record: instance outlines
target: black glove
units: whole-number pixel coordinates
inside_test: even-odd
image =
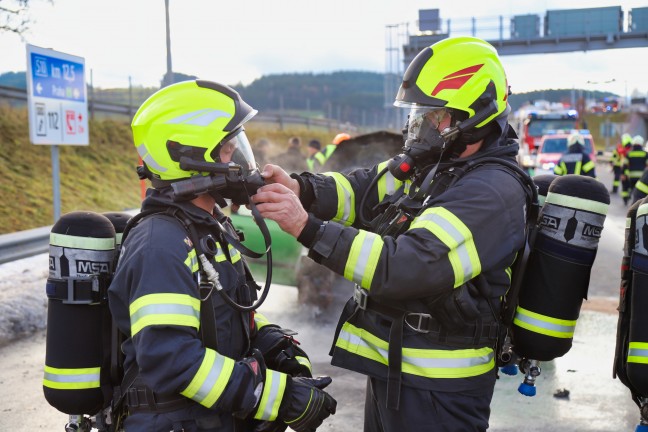
[[[290,330],[281,328],[275,325],[265,325],[259,331],[253,342],[253,346],[261,351],[268,368],[285,373],[294,377],[312,377],[310,361],[306,353],[298,346],[300,344],[292,337],[297,334]]]
[[[322,424],[323,420],[336,412],[337,401],[326,392],[322,390],[333,381],[330,377],[307,378],[303,377],[288,379],[286,390],[279,411],[279,417],[292,429],[298,432],[314,432]]]
[[[258,404],[262,392],[266,368],[262,355],[257,349],[252,349],[250,355],[239,361],[238,365],[243,366],[246,373],[240,374],[239,378],[233,386],[236,390],[232,394],[230,403],[235,417],[242,418],[248,417]]]

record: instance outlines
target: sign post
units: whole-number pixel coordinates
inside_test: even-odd
[[[36,145],[51,145],[54,216],[55,223],[61,215],[58,145],[89,145],[85,69],[85,63],[83,58],[27,44],[27,86],[30,141]]]

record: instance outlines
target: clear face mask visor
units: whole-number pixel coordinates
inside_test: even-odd
[[[257,167],[251,145],[243,129],[242,128],[239,132],[220,143],[216,148],[216,156],[221,163],[233,163],[240,166],[243,171],[243,175],[247,176],[258,168]]]
[[[408,119],[407,140],[420,140],[430,129],[438,130],[439,125],[443,123],[446,119],[450,118],[450,111],[445,108],[434,108],[417,106],[411,108],[409,114]]]

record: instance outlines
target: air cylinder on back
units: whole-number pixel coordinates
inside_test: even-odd
[[[110,220],[102,215],[90,212],[73,212],[64,215],[53,226],[50,236],[49,276],[46,285],[48,304],[45,370],[43,385],[45,397],[50,405],[64,413],[73,415],[84,414],[93,415],[100,411],[106,402],[101,387],[108,379],[110,354],[105,345],[104,332],[110,328],[110,318],[106,297],[106,292],[113,269],[115,245],[115,230]]]
[[[648,313],[645,313],[648,309],[648,198],[643,198],[636,214],[634,250],[631,259],[630,267],[632,278],[629,299],[630,318],[629,323],[629,334],[627,350],[627,377],[632,387],[632,390],[642,397],[648,397]]]
[[[583,300],[587,295],[591,269],[595,258],[610,199],[606,187],[593,178],[575,175],[567,175],[557,178],[552,182],[539,218],[539,228],[527,266],[512,329],[514,350],[519,356],[540,361],[552,360],[567,353],[571,347],[576,323]]]
[[[549,188],[551,184],[558,176],[554,174],[546,174],[544,175],[540,175],[533,177],[533,183],[536,185],[538,193],[538,202],[541,209],[544,204]]]

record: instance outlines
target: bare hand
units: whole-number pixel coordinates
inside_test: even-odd
[[[298,197],[292,190],[280,183],[272,183],[261,187],[256,194],[250,198],[257,206],[257,208],[262,216],[276,222],[282,230],[296,238],[300,235],[308,220],[308,215],[300,202]],[[265,170],[271,165],[266,165]]]
[[[279,183],[285,186],[293,192],[297,196],[299,196],[300,190],[299,183],[294,179],[289,176],[282,168],[277,165],[269,164],[265,165],[261,174],[267,184]]]

